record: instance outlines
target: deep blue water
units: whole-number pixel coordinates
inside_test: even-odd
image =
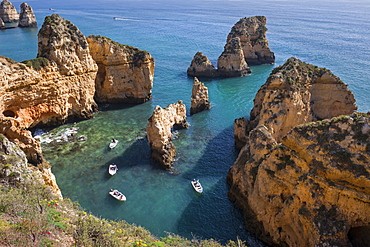
[[[370,84],[369,68],[370,64],[370,1],[300,1],[296,0],[226,1],[217,0],[209,1],[132,1],[117,0],[95,1],[26,1],[33,7],[40,27],[45,16],[56,13],[73,22],[86,35],[103,35],[123,44],[131,45],[150,52],[155,59],[156,65],[152,101],[139,105],[105,106],[90,120],[62,126],[49,132],[53,135],[70,127],[78,127],[78,135],[87,135],[88,141],[52,144],[42,143],[46,158],[50,161],[63,195],[77,201],[87,210],[94,214],[110,219],[122,219],[142,226],[159,236],[164,236],[168,231],[190,238],[212,238],[222,241],[239,238],[248,242],[248,246],[263,246],[254,237],[244,230],[244,222],[240,213],[227,198],[228,188],[225,179],[229,168],[235,160],[238,152],[234,147],[233,128],[234,119],[249,115],[256,92],[266,80],[273,67],[283,64],[292,55],[306,62],[329,69],[347,83],[354,94],[360,111],[367,112],[370,108],[367,100]],[[179,137],[175,141],[178,153],[174,167],[178,173],[172,173],[159,169],[151,159],[148,143],[144,137],[147,121],[156,105],[164,107],[183,99],[189,111],[192,82],[186,75],[186,70],[196,52],[201,50],[215,64],[222,51],[228,34],[232,27],[240,18],[263,14],[267,19],[269,45],[276,57],[276,65],[251,66],[252,74],[242,78],[203,80],[209,90],[212,109],[189,117],[190,129],[179,131]],[[17,29],[0,30],[0,54],[18,61],[34,58],[37,53],[37,28]],[[107,193],[110,188],[117,188],[126,195],[127,201],[123,203],[114,200]],[[204,194],[198,195],[192,189],[189,181],[194,178],[200,179],[205,190]],[[114,177],[108,177],[107,168],[111,162],[119,166],[119,172]],[[117,148],[111,151],[106,150],[112,136],[119,140]],[[18,9],[22,1],[11,1]],[[115,16],[125,20],[113,20]]]

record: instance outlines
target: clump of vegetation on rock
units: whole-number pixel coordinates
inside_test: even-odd
[[[43,57],[39,57],[34,59],[22,61],[22,63],[27,65],[28,67],[33,68],[33,69],[38,71],[45,67],[49,65],[49,60],[47,58]]]

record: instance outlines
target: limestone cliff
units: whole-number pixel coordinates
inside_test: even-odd
[[[20,11],[19,22],[18,26],[21,27],[37,27],[37,23],[36,18],[34,14],[33,10],[31,6],[24,2],[20,6]]]
[[[235,138],[240,147],[245,143],[245,139],[249,132],[260,124],[264,124],[272,135],[275,140],[280,141],[283,136],[295,126],[303,123],[325,119],[340,115],[348,115],[355,111],[357,108],[353,94],[341,80],[327,69],[305,63],[294,57],[287,60],[285,64],[274,69],[265,83],[259,90],[254,100],[254,106],[250,114],[250,121],[246,120],[237,120],[235,124]]]
[[[97,64],[99,68],[96,79],[96,93],[95,98],[98,102],[111,103],[123,102],[134,103],[140,103],[148,101],[151,97],[151,91],[153,86],[154,70],[154,66],[155,66],[153,57],[147,52],[127,45],[123,45],[113,41],[106,37],[90,35],[87,39],[89,45],[90,53]]]
[[[294,128],[283,138],[279,145],[264,126],[260,125],[249,134],[249,143],[243,147],[236,162],[229,171],[228,180],[232,185],[228,195],[243,209],[248,222],[249,229],[254,232],[262,239],[271,245],[284,246],[367,246],[370,239],[370,167],[368,161],[370,157],[370,122],[369,115],[357,113],[350,116],[335,117],[330,120],[324,120],[300,125]]]
[[[266,16],[255,16],[253,17],[246,18],[241,18],[232,28],[227,38],[227,41],[239,36],[243,51],[246,62],[251,65],[266,64],[271,64],[275,62],[275,58],[274,53],[270,51],[266,37],[266,33],[268,29],[266,27]]]
[[[39,53],[37,59],[24,61],[28,66],[0,56],[0,132],[21,147],[26,154],[29,162],[40,165],[43,161],[40,145],[33,138],[29,129],[38,125],[55,125],[64,123],[70,118],[87,119],[93,117],[93,113],[97,108],[94,98],[95,90],[95,81],[97,66],[90,56],[86,39],[77,28],[71,23],[56,15],[45,18],[45,22],[39,32]]]
[[[56,182],[55,177],[51,172],[50,166],[47,165],[46,161],[43,166],[37,167],[29,164],[25,154],[18,146],[8,140],[4,135],[0,134],[0,184],[8,186],[17,186],[21,185],[25,183],[35,183],[44,184],[48,186],[53,192],[56,196],[62,199],[62,195],[60,190]]]
[[[13,4],[9,1],[7,0],[3,0],[0,4],[0,17],[4,22],[5,23],[13,23],[18,22],[19,18],[19,15],[16,9]]]
[[[152,152],[152,157],[156,160],[167,169],[171,168],[175,158],[176,154],[176,148],[172,141],[172,136],[171,129],[179,129],[188,127],[186,120],[186,106],[180,101],[169,105],[165,108],[161,108],[160,106],[156,106],[151,116],[148,120],[147,128],[146,129],[148,141]]]
[[[208,92],[208,88],[201,82],[195,76],[193,83],[191,102],[190,114],[194,114],[204,110],[210,109],[211,106],[209,100]]]
[[[203,53],[201,52],[197,52],[194,56],[193,60],[191,62],[190,66],[187,70],[187,72],[188,76],[201,77],[217,77],[218,75],[217,70],[208,58],[207,56],[203,55]]]
[[[223,52],[218,59],[218,72],[219,76],[224,77],[237,77],[244,76],[252,72],[251,71],[244,58],[244,54],[241,45],[239,36],[229,40],[225,46]]]

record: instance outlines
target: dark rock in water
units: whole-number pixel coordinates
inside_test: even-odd
[[[16,9],[13,4],[9,1],[7,0],[3,0],[0,4],[0,18],[2,19],[4,23],[14,23],[18,22],[19,18],[19,15]]]
[[[37,27],[37,23],[36,18],[33,11],[32,7],[27,4],[25,2],[21,4],[21,8],[19,20],[19,27]]]

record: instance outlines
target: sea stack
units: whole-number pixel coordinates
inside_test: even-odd
[[[7,0],[3,0],[0,4],[0,17],[4,22],[5,23],[15,23],[19,21],[19,15],[16,9],[13,4],[9,1]]]
[[[197,77],[217,77],[218,75],[217,69],[214,66],[208,58],[209,57],[205,56],[202,52],[197,52],[194,56],[189,68],[188,67],[187,72],[188,76]]]
[[[246,62],[250,65],[271,64],[275,62],[275,58],[274,53],[269,50],[268,41],[266,37],[266,33],[268,29],[266,27],[266,16],[255,16],[253,17],[246,18],[241,18],[232,28],[227,38],[227,43],[235,37],[239,37],[243,51]]]
[[[171,104],[164,108],[159,107],[161,106],[156,106],[151,117],[148,120],[147,128],[146,129],[148,141],[152,152],[152,157],[167,169],[171,169],[175,159],[176,153],[176,148],[172,141],[172,134],[171,129],[181,129],[188,128],[188,125],[186,121],[186,107],[181,100],[176,103]]]
[[[218,59],[218,73],[220,77],[237,77],[244,76],[252,72],[251,71],[247,63],[244,58],[244,54],[241,45],[239,36],[229,40],[225,46],[223,52]]]
[[[34,14],[33,10],[31,6],[24,2],[20,6],[21,9],[20,14],[18,27],[37,27],[37,23],[36,18]]]
[[[344,83],[327,69],[305,63],[295,58],[290,58],[285,64],[274,69],[255,97],[254,106],[250,114],[250,120],[242,119],[235,120],[235,135],[241,148],[238,158],[229,171],[227,179],[230,184],[229,198],[241,207],[248,222],[247,227],[270,246],[366,246],[360,243],[368,243],[370,231],[370,168],[368,163],[370,142],[370,114],[355,113],[357,108],[353,94]]]
[[[192,93],[191,100],[191,104],[190,113],[191,115],[202,111],[210,109],[211,106],[209,100],[208,92],[208,88],[201,82],[195,76],[193,83]]]
[[[107,37],[90,35],[87,39],[89,46],[90,53],[97,64],[99,68],[95,83],[96,83],[96,90],[95,101],[103,103],[117,103],[121,102],[132,103],[142,103],[151,100],[155,65],[154,59],[149,52],[141,50],[137,48],[126,45],[123,45],[111,40]]]

